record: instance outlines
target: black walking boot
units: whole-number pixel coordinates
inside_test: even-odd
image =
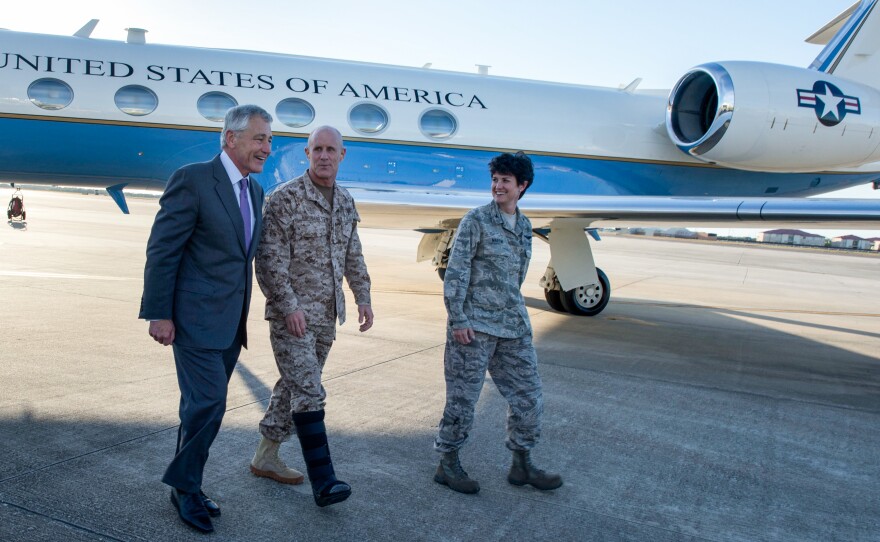
[[[547,473],[542,470],[537,468],[531,463],[529,450],[514,450],[512,464],[508,476],[508,482],[514,485],[521,486],[528,484],[540,490],[551,490],[560,487],[563,483],[561,475],[553,473]]]
[[[351,495],[351,488],[347,483],[337,480],[331,461],[324,421],[324,410],[293,414],[293,419],[306,464],[308,476],[311,484],[315,501],[318,506],[322,507],[344,501]]]
[[[455,491],[467,494],[476,494],[480,489],[478,482],[470,478],[461,465],[456,451],[442,453],[442,457],[434,476],[434,481],[440,484],[446,485]]]

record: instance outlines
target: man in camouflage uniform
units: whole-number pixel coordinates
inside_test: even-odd
[[[370,302],[370,283],[357,230],[358,214],[351,194],[335,183],[339,165],[345,154],[341,134],[333,127],[323,126],[311,132],[306,151],[310,168],[301,176],[281,186],[268,198],[263,217],[263,231],[256,259],[256,276],[266,299],[265,318],[270,321],[270,339],[280,375],[260,427],[262,438],[251,464],[252,473],[286,483],[301,483],[301,473],[287,467],[278,457],[278,446],[295,431],[300,441],[315,501],[320,506],[341,502],[351,494],[350,485],[336,479],[329,452],[324,423],[325,390],[321,382],[322,370],[335,337],[335,321],[345,322],[345,303],[341,280],[345,277],[356,299],[361,332],[368,330],[374,322]]]
[[[508,477],[509,483],[520,486],[527,484],[542,490],[555,489],[563,484],[559,474],[549,474],[531,465],[529,452],[539,439],[543,402],[542,391],[529,318],[520,288],[525,278],[531,255],[532,230],[530,221],[518,210],[517,202],[532,182],[534,175],[531,161],[522,152],[515,155],[504,153],[490,161],[492,202],[467,213],[460,223],[445,275],[444,298],[448,315],[448,326],[444,365],[446,385],[446,403],[434,448],[443,455],[433,480],[461,493],[478,493],[480,484],[470,478],[460,465],[458,451],[465,442],[473,423],[475,406],[481,392],[487,368],[498,389],[509,403],[506,446],[513,452],[513,461]]]

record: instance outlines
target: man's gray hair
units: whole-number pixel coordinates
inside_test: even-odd
[[[266,122],[271,124],[274,118],[265,110],[257,105],[249,104],[244,104],[229,109],[225,115],[224,124],[221,134],[221,149],[226,148],[226,136],[227,132],[231,131],[235,133],[246,130],[251,118],[255,116],[261,117]]]

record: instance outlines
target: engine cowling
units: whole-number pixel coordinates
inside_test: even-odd
[[[748,62],[708,63],[694,68],[678,81],[668,98],[666,124],[668,135],[682,151],[702,161],[743,170],[785,172],[810,172],[842,167],[853,167],[880,160],[880,92],[873,88],[814,70],[771,64]]]

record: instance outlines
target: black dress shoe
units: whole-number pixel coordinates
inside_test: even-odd
[[[203,533],[209,533],[214,531],[208,512],[203,503],[200,493],[187,493],[172,487],[170,500],[177,510],[181,519],[188,525]]]
[[[210,517],[219,517],[221,514],[221,510],[219,506],[209,497],[202,491],[200,489],[200,495],[202,502],[208,513]]]

